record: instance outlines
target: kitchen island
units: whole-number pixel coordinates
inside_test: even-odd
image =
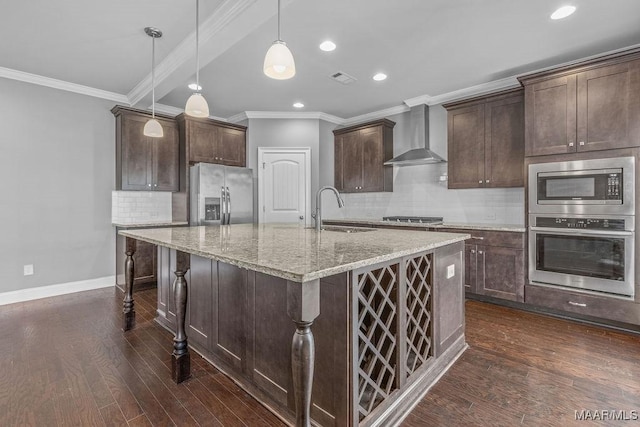
[[[389,425],[399,421],[466,348],[464,336],[464,241],[470,235],[462,234],[334,227],[321,231],[288,224],[241,225],[171,228],[119,231],[127,240],[126,277],[132,281],[134,266],[132,257],[137,240],[158,245],[158,322],[175,332],[172,366],[173,379],[178,383],[189,377],[189,347],[201,354],[286,422],[301,426],[313,423],[324,426]],[[133,326],[134,302],[125,295],[125,325]]]

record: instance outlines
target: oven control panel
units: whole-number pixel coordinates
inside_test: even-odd
[[[620,197],[621,193],[621,186],[622,174],[618,173],[609,174],[607,181],[607,199],[616,199]]]
[[[625,230],[625,219],[604,218],[578,218],[556,217],[536,217],[536,226],[541,227],[555,228],[574,229],[608,230]]]

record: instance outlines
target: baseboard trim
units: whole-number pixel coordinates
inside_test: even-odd
[[[65,283],[25,289],[0,293],[0,306],[10,304],[38,299],[84,291],[115,286],[115,276],[107,276],[99,278]]]

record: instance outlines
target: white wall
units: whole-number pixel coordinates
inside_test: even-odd
[[[439,180],[440,176],[447,174],[447,163],[438,164],[394,167],[394,192],[387,193],[344,194],[345,207],[339,210],[335,203],[323,203],[324,218],[380,218],[389,215],[443,216],[446,222],[486,223],[524,225],[524,188],[496,189],[474,189],[452,190],[447,189],[447,183]],[[429,111],[430,131],[430,148],[442,157],[447,158],[447,111],[441,106],[432,106]],[[409,112],[387,117],[396,123],[394,130],[394,156],[413,148],[418,148],[410,136],[409,120]],[[332,150],[325,150],[321,165],[322,170],[330,165],[332,172],[334,155]]]
[[[0,243],[0,270],[2,274],[0,293],[15,290],[100,278],[115,275],[114,255],[115,247],[114,230],[111,226],[111,191],[114,187],[115,122],[110,110],[113,102],[6,79],[0,79],[0,177],[2,192],[0,199],[0,225],[2,232]],[[23,276],[24,264],[34,264],[34,276]]]

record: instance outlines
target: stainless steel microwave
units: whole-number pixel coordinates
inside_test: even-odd
[[[529,213],[536,213],[608,214],[617,215],[635,215],[634,195],[635,187],[635,157],[630,157],[611,158],[533,164],[529,165]]]

